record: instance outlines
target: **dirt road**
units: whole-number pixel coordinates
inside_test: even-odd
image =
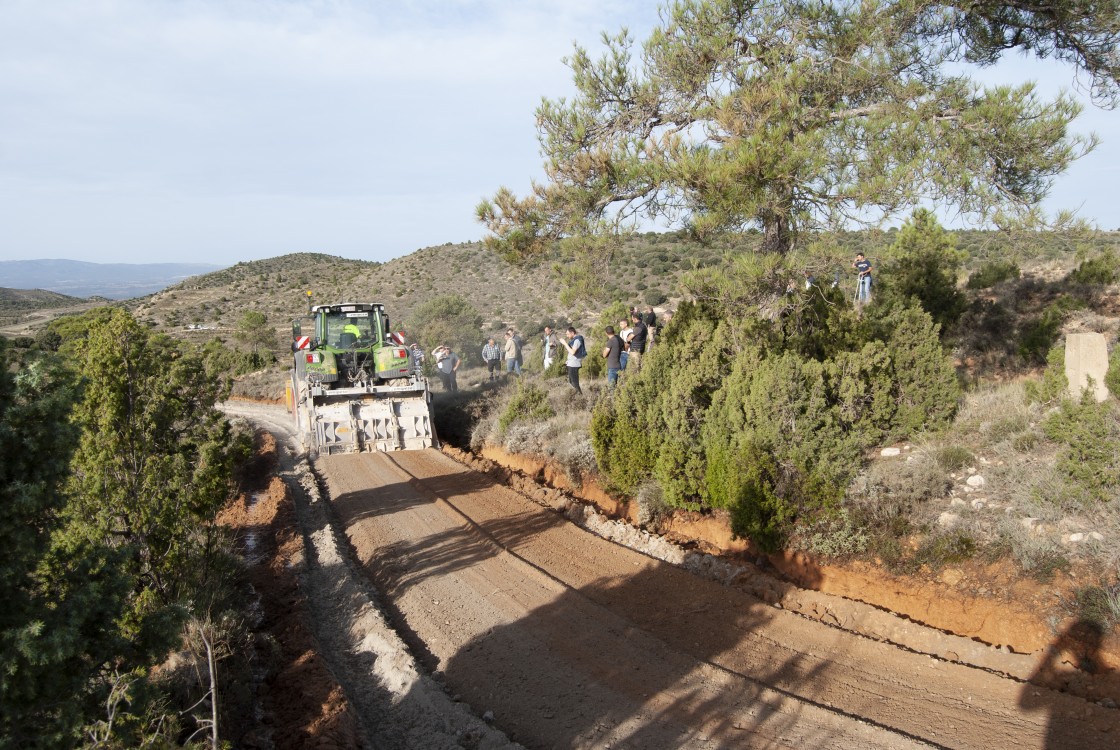
[[[932,659],[814,622],[591,535],[551,511],[434,451],[327,457],[317,463],[356,557],[384,596],[413,643],[426,649],[429,666],[443,673],[449,686],[480,712],[489,712],[510,737],[530,747],[686,747],[777,746],[800,747],[1115,747],[1120,740],[1118,712],[975,668]]]
[[[1120,712],[990,671],[914,653],[765,604],[736,587],[720,584],[590,534],[558,514],[435,451],[321,458],[315,466],[325,497],[314,486],[300,513],[306,539],[319,557],[309,583],[325,623],[317,630],[328,659],[377,747],[503,747],[509,743],[491,728],[530,748],[822,747],[1101,748],[1120,746]],[[404,647],[376,648],[399,633],[419,658],[419,668],[408,665]],[[466,705],[493,725],[468,725],[460,714]],[[419,729],[441,723],[447,727],[437,744]],[[389,726],[404,719],[404,732]]]

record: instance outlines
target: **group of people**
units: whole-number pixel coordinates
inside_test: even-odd
[[[619,319],[617,331],[613,325],[606,326],[607,341],[600,355],[606,360],[607,386],[614,388],[624,370],[639,371],[644,354],[653,343],[658,326],[657,315],[651,306],[643,313],[635,307],[629,311],[628,318]],[[580,370],[588,354],[586,340],[570,325],[561,338],[551,326],[545,326],[542,340],[543,368],[547,371],[558,357],[563,356],[570,386],[581,395]],[[524,341],[513,327],[505,331],[503,342],[499,344],[495,337],[490,337],[480,353],[488,371],[489,382],[493,382],[501,378],[502,362],[507,375],[522,376]],[[462,359],[445,343],[432,350],[435,369],[446,391],[458,392],[457,373]],[[861,306],[870,301],[872,278],[872,264],[863,253],[857,253],[851,267],[857,271],[856,303]],[[413,365],[420,370],[426,356],[417,344],[412,344]],[[807,289],[815,283],[814,277],[806,270],[805,284]],[[838,271],[834,287],[840,282]]]
[[[870,301],[872,285],[872,264],[863,253],[857,253],[851,267],[857,271],[857,282],[855,300],[857,307],[861,307]],[[805,290],[811,289],[816,283],[816,278],[810,270],[803,270]],[[834,289],[839,286],[842,272],[838,268],[831,285]],[[795,290],[794,282],[790,281],[786,288],[786,294],[793,294]]]
[[[644,315],[635,308],[629,312],[629,319],[620,319],[617,331],[613,325],[606,326],[607,341],[600,354],[606,361],[608,387],[616,387],[621,372],[629,368],[634,371],[640,370],[642,356],[652,343],[657,326],[656,315],[651,306]],[[584,360],[588,355],[586,340],[572,327],[568,327],[562,340],[550,326],[545,326],[542,343],[544,354],[544,366],[546,370],[552,365],[555,357],[561,355],[561,346],[566,354],[565,361],[569,383],[577,393],[581,394],[580,373]]]
[[[520,377],[523,365],[523,341],[520,336],[513,328],[509,328],[505,333],[503,344],[499,346],[494,337],[490,337],[482,349],[482,358],[487,367],[490,382],[497,380],[500,376],[501,363],[505,361],[505,373]]]

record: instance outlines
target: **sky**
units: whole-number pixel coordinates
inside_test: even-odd
[[[543,96],[555,98],[572,93],[571,72],[562,62],[577,42],[596,51],[600,32],[627,26],[641,40],[657,22],[657,3],[648,0],[0,0],[0,260],[61,258],[108,263],[195,262],[225,265],[297,252],[316,252],[382,262],[432,245],[480,240],[485,230],[474,219],[474,207],[503,184],[522,195],[542,172],[533,112]],[[1095,131],[1104,142],[1056,183],[1047,208],[1072,208],[1107,230],[1120,227],[1111,199],[1120,167],[1120,112],[1089,107],[1074,125],[1076,132]],[[1029,64],[1017,58],[1001,67],[1013,76],[1038,78],[1043,91],[1073,84],[1073,71],[1057,63]]]

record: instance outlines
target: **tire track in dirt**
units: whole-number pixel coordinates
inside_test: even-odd
[[[458,748],[489,750],[513,750],[520,747],[448,696],[444,686],[420,669],[404,641],[387,621],[377,595],[363,575],[354,569],[328,500],[322,496],[316,477],[296,441],[290,420],[283,407],[232,400],[223,406],[228,415],[246,419],[272,432],[278,443],[279,473],[287,487],[303,538],[303,558],[298,582],[306,604],[315,648],[308,655],[325,660],[362,728],[366,745],[385,750],[438,750]],[[273,634],[280,640],[285,634]]]
[[[412,453],[327,457],[316,464],[332,502],[317,498],[318,487],[305,488],[312,517],[300,519],[312,550],[329,550],[322,577],[311,582],[325,611],[335,607],[349,613],[327,617],[343,646],[330,646],[332,667],[350,673],[343,685],[367,727],[379,727],[385,747],[510,746],[503,736],[451,732],[435,745],[388,726],[403,718],[406,729],[419,721],[361,697],[370,687],[387,685],[364,658],[354,670],[352,658],[389,628],[380,609],[394,612],[435,673],[398,681],[404,693],[384,693],[390,705],[421,685],[460,712],[467,708],[441,694],[444,685],[530,747],[728,747],[732,746],[883,747],[1113,747],[1120,734],[1116,711],[986,671],[940,661],[804,619],[731,588],[592,536],[559,515],[432,450]],[[365,599],[358,607],[335,578],[343,569]],[[368,630],[364,611],[367,605],[381,624]],[[283,410],[256,407],[280,423]],[[404,644],[398,643],[381,662],[390,664]]]
[[[658,746],[723,747],[747,741],[795,746],[908,746],[914,740],[945,747],[1113,747],[1120,732],[1117,711],[985,671],[940,661],[813,622],[768,605],[748,595],[592,536],[516,493],[434,451],[324,458],[318,462],[358,560],[447,676],[448,684],[481,710],[490,710],[513,737],[531,746]],[[851,737],[855,725],[867,736]]]

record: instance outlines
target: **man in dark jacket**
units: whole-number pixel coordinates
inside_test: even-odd
[[[623,345],[619,336],[615,334],[613,326],[607,326],[605,330],[608,337],[607,343],[603,350],[602,355],[606,359],[607,375],[607,381],[608,387],[614,387],[617,383],[621,368],[621,355],[623,351]]]
[[[628,358],[627,369],[633,368],[635,372],[640,370],[642,356],[646,349],[648,338],[648,329],[641,314],[635,310],[631,317],[633,325],[633,332],[629,342]]]

